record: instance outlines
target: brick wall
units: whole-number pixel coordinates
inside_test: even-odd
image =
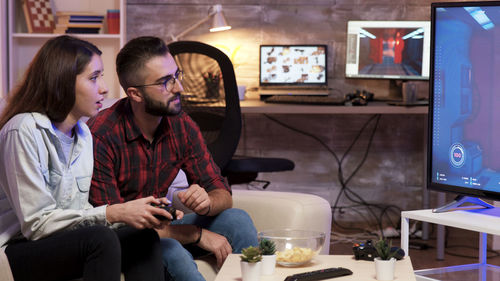
[[[347,20],[430,20],[430,1],[414,0],[389,1],[385,0],[237,0],[206,1],[184,0],[173,1],[129,0],[127,8],[127,39],[143,35],[155,35],[170,41],[170,34],[177,34],[205,16],[210,6],[214,4],[222,4],[227,19],[233,28],[229,31],[210,34],[206,23],[181,39],[201,41],[218,47],[226,52],[233,59],[238,83],[246,85],[249,90],[254,90],[258,85],[258,48],[260,44],[282,43],[286,44],[319,43],[328,45],[329,60],[328,65],[329,86],[343,94],[359,89],[372,91],[378,97],[397,95],[398,88],[388,80],[344,79]],[[395,204],[403,209],[421,208],[421,187],[424,183],[424,135],[427,119],[425,115],[382,115],[365,163],[347,185],[369,202]],[[244,116],[243,132],[237,154],[289,158],[295,162],[296,168],[292,172],[261,174],[260,178],[273,181],[268,190],[286,190],[313,193],[323,196],[333,204],[340,189],[337,173],[338,166],[333,156],[315,140],[282,127],[264,116],[251,114]],[[298,115],[289,114],[271,116],[281,121],[319,137],[340,157],[354,140],[359,131],[371,115]],[[351,173],[363,157],[374,122],[371,122],[344,161],[343,166],[346,177]],[[349,211],[341,218],[350,221],[359,220],[358,213]],[[345,205],[353,205],[343,196],[340,202]]]

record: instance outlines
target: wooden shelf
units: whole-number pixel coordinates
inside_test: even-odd
[[[117,98],[126,96],[119,85],[118,77],[115,72],[115,61],[116,55],[125,43],[126,23],[126,0],[54,0],[52,8],[54,14],[58,11],[91,12],[105,15],[108,9],[116,9],[120,10],[120,34],[108,34],[104,33],[94,34],[67,34],[69,35],[81,38],[94,44],[103,52],[102,56],[105,72],[104,78],[109,90],[106,98]],[[63,34],[41,33],[28,33],[24,16],[22,9],[22,0],[8,0],[8,19],[9,25],[8,32],[8,69],[9,77],[7,85],[8,91],[12,90],[23,76],[31,61],[42,45],[48,40]]]
[[[252,98],[241,101],[240,100],[241,112],[245,114],[307,114],[428,114],[428,106],[416,106],[410,107],[389,105],[384,102],[375,101],[369,102],[367,106],[354,106],[332,105],[306,105],[284,104],[274,104],[266,103],[258,99],[253,99]]]
[[[64,34],[43,33],[13,33],[11,38],[51,38]],[[66,34],[68,35],[79,36],[77,37],[84,38],[107,39],[120,39],[122,35],[118,34]]]

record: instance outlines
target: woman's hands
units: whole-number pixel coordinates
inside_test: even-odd
[[[152,206],[151,204],[159,205],[162,204],[171,204],[166,198],[155,198],[151,196],[150,197],[142,198],[118,204],[108,205],[106,209],[106,219],[111,223],[122,222],[133,227],[138,229],[149,228],[160,228],[167,224],[169,224],[172,219],[172,215],[164,209]],[[177,219],[180,219],[184,216],[182,211],[177,210],[176,213]],[[155,217],[155,215],[166,217],[168,220],[161,220]]]

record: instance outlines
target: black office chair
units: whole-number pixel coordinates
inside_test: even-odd
[[[227,177],[230,185],[256,181],[259,172],[272,172],[293,170],[295,164],[288,159],[278,158],[234,157],[241,134],[241,113],[236,80],[233,66],[229,58],[220,50],[204,43],[192,41],[178,41],[169,44],[168,46],[178,65],[184,72],[184,78],[182,83],[184,90],[182,101],[183,108],[199,126],[214,160],[221,170],[223,175]],[[264,181],[263,189],[269,185],[269,181]]]

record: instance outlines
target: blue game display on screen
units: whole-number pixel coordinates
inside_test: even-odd
[[[431,102],[429,124],[429,157],[428,184],[430,188],[495,199],[500,198],[500,2],[466,2],[461,3],[438,3],[432,5],[432,27],[433,39],[431,45]]]

